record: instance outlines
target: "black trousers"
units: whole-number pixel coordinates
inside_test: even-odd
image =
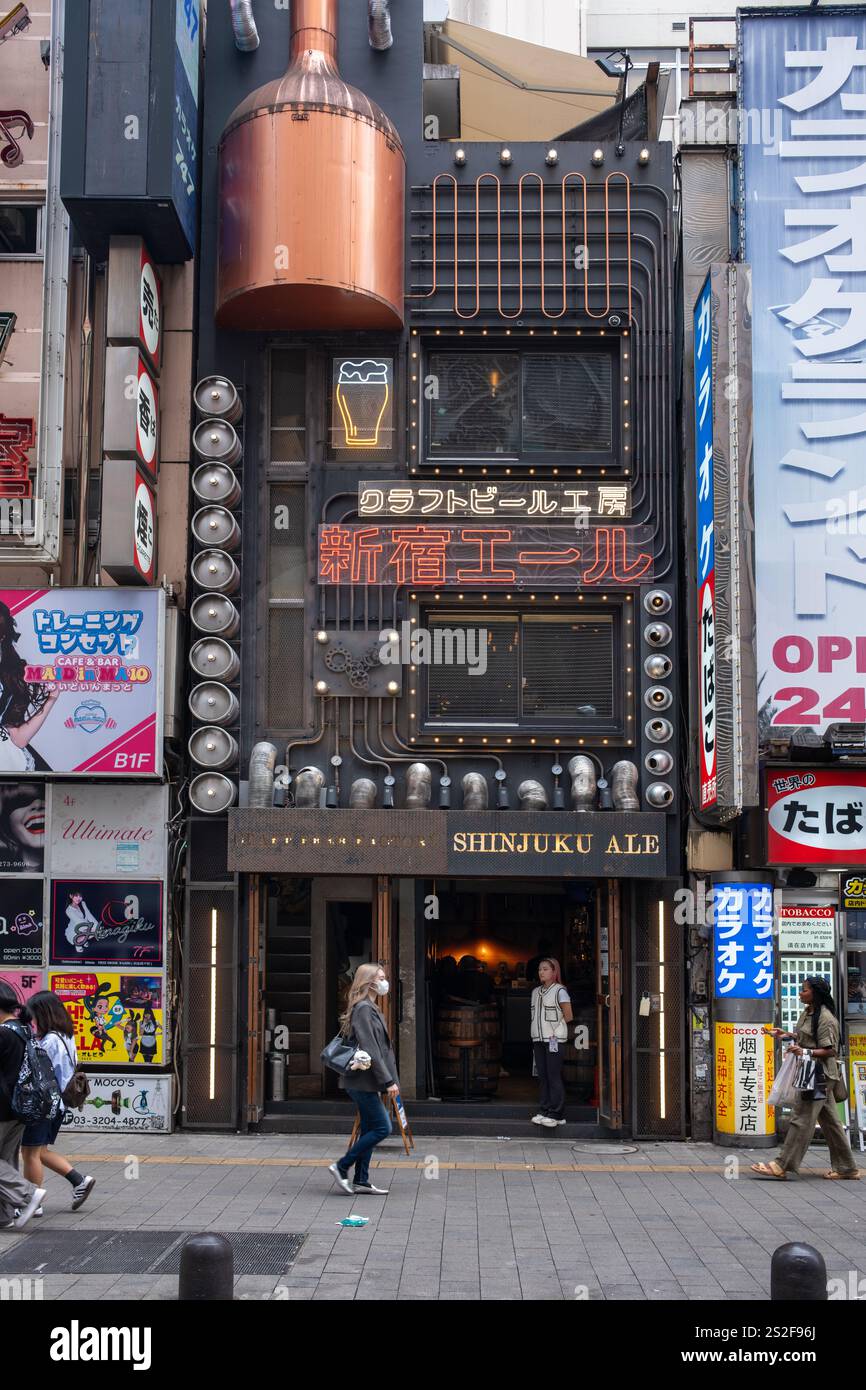
[[[540,1090],[540,1112],[552,1118],[564,1119],[565,1091],[562,1075],[565,1043],[560,1042],[557,1052],[551,1052],[546,1042],[532,1042]]]

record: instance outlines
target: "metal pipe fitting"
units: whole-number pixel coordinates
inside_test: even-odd
[[[463,808],[469,810],[488,810],[489,795],[487,779],[481,774],[476,772],[467,772],[462,780],[463,794]]]
[[[315,767],[303,767],[297,774],[294,785],[294,795],[295,807],[299,809],[318,809],[320,804],[320,793],[326,781],[323,772]]]
[[[613,765],[610,776],[612,794],[614,809],[620,811],[636,811],[640,809],[640,802],[638,792],[638,780],[639,774],[637,766],[628,760],[622,760]]]
[[[278,751],[272,743],[264,741],[254,745],[250,756],[248,802],[249,808],[260,809],[271,809],[273,802],[274,782]]]
[[[530,811],[539,811],[548,809],[548,799],[546,790],[538,780],[529,779],[522,782],[518,788],[518,798],[521,810]]]
[[[368,17],[369,39],[371,47],[378,51],[385,51],[393,45],[393,38],[390,11],[390,0],[368,0]]]
[[[350,808],[374,809],[377,795],[377,784],[370,778],[359,778],[352,783],[349,801]]]
[[[581,754],[573,756],[568,765],[568,771],[572,781],[571,792],[572,806],[575,811],[586,812],[594,810],[597,786],[596,766],[590,757]]]
[[[429,766],[421,762],[415,762],[410,765],[406,774],[406,792],[405,805],[407,809],[426,809],[430,804],[432,789],[432,773]]]
[[[252,0],[230,0],[232,26],[236,48],[243,52],[250,52],[255,50],[259,47],[260,41],[252,9]]]

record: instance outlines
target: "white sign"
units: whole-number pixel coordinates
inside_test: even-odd
[[[113,878],[119,872],[135,873],[137,877],[162,878],[165,873],[166,857],[167,787],[59,784],[52,789],[52,804],[50,850],[50,874],[57,879],[82,873],[82,864],[87,863],[87,876]]]
[[[63,1129],[129,1131],[168,1133],[171,1127],[171,1075],[151,1075],[124,1073],[95,1074],[87,1072],[91,1091],[81,1110],[67,1110],[64,1116]]]
[[[835,909],[831,906],[797,905],[780,907],[777,916],[778,948],[783,952],[822,954],[833,954],[835,947]]]
[[[151,580],[155,554],[155,526],[153,500],[150,490],[143,480],[139,480],[136,488],[134,508],[134,538],[136,566],[146,580]]]
[[[158,469],[156,464],[158,411],[156,389],[144,363],[140,359],[138,378],[138,390],[136,406],[136,449],[141,460],[154,475]]]
[[[139,329],[142,340],[153,362],[159,367],[160,361],[160,343],[161,309],[159,285],[153,265],[142,245],[139,293]]]

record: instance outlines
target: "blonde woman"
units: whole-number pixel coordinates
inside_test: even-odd
[[[373,1148],[391,1134],[391,1122],[380,1095],[383,1090],[394,1096],[399,1090],[396,1061],[383,1015],[375,1001],[389,993],[389,983],[380,965],[364,964],[357,969],[349,993],[346,1011],[340,1019],[340,1033],[371,1057],[370,1068],[353,1072],[348,1076],[340,1075],[339,1083],[356,1105],[360,1119],[360,1134],[343,1158],[328,1167],[340,1189],[349,1194],[387,1195],[387,1189],[376,1188],[369,1180],[369,1167]],[[350,1182],[348,1173],[354,1165],[354,1182]]]

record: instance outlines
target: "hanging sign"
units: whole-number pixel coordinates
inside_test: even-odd
[[[850,865],[866,855],[866,771],[832,769],[802,770],[785,771],[767,771],[768,865]]]
[[[107,311],[107,341],[113,345],[133,344],[142,351],[155,372],[159,373],[162,355],[162,294],[161,281],[150,254],[141,237],[111,237],[109,256]]]
[[[105,393],[103,423],[103,451],[108,459],[137,459],[154,482],[157,478],[159,465],[158,434],[159,401],[157,383],[137,348],[112,346],[105,350]]]

